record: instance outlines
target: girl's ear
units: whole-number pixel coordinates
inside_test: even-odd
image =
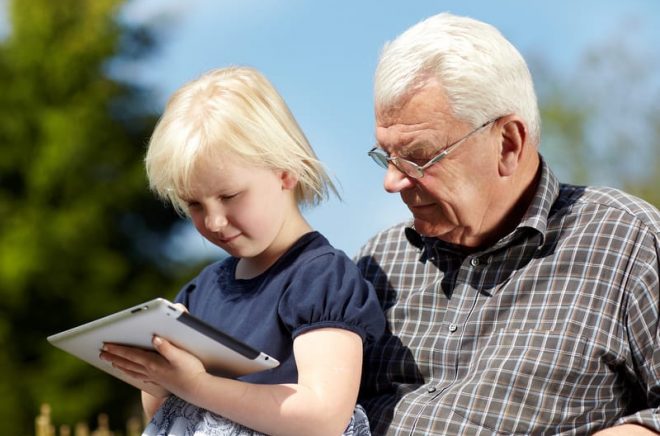
[[[282,188],[285,190],[293,190],[296,186],[298,182],[298,176],[290,171],[281,171],[280,176],[282,183]]]

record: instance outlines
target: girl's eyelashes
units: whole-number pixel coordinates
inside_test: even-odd
[[[240,191],[235,193],[225,194],[219,194],[217,197],[218,200],[224,202],[234,199],[240,195]],[[194,200],[184,200],[184,202],[189,209],[199,209],[203,207],[201,202]]]
[[[224,194],[219,196],[220,199],[224,201],[229,200],[230,200],[237,197],[240,194],[238,193],[234,193],[230,194]]]

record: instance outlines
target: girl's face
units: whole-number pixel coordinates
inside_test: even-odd
[[[287,223],[298,211],[293,192],[296,182],[288,173],[247,164],[237,159],[225,158],[221,159],[202,159],[197,163],[191,185],[191,197],[185,199],[193,223],[202,236],[235,257],[246,258],[258,261],[262,258],[266,261],[281,254],[282,247],[288,248],[290,241],[286,241],[287,235]]]

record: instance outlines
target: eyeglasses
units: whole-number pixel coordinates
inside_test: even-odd
[[[407,176],[415,179],[422,178],[426,169],[440,161],[467,139],[471,136],[499,119],[495,118],[483,124],[470,132],[453,143],[442,149],[437,155],[421,166],[404,158],[398,157],[390,157],[387,153],[377,146],[373,147],[367,154],[380,166],[387,169],[390,163],[401,172]]]

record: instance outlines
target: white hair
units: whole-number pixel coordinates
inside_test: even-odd
[[[540,118],[537,100],[531,75],[524,59],[515,47],[493,26],[470,18],[441,13],[417,23],[383,47],[375,75],[375,94],[376,110],[380,112],[395,108],[431,80],[435,79],[442,85],[448,96],[454,115],[460,120],[468,122],[475,127],[491,119],[510,114],[516,114],[523,119],[532,138],[538,144],[540,137]]]

